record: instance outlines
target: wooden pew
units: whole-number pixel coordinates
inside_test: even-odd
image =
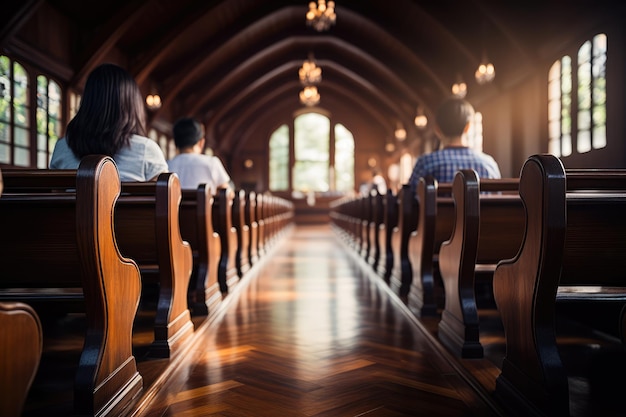
[[[452,191],[455,209],[455,220],[450,238],[441,244],[439,255],[439,268],[445,292],[445,305],[438,327],[438,337],[453,353],[465,358],[479,358],[483,356],[483,347],[480,342],[476,285],[481,282],[491,288],[493,273],[499,260],[513,258],[519,249],[525,228],[525,214],[519,194],[519,178],[495,179],[480,179],[474,170],[461,170],[455,175]]]
[[[350,205],[354,197],[350,196],[345,196],[331,202],[329,205],[330,209],[329,216],[332,225],[339,236],[347,245],[348,247],[352,247],[354,240],[353,227],[352,229],[353,219],[349,212]]]
[[[397,233],[398,215],[397,195],[393,194],[392,190],[388,190],[383,200],[384,209],[383,207],[384,225],[380,234],[381,243],[380,244],[381,251],[380,260],[377,273],[382,277],[385,282],[389,283],[393,268],[394,263],[393,240],[394,233]]]
[[[154,340],[150,348],[149,357],[171,357],[193,334],[194,328],[187,302],[188,289],[193,265],[192,251],[188,242],[182,240],[179,222],[179,213],[182,194],[178,177],[175,173],[164,173],[159,175],[156,182],[123,182],[121,193],[116,205],[115,214],[115,230],[120,252],[136,261],[140,268],[145,287],[150,282],[158,284],[158,296],[154,328]],[[150,301],[143,299],[144,305]]]
[[[397,231],[393,232],[391,245],[394,259],[392,270],[390,286],[396,290],[401,298],[406,301],[410,290],[413,277],[413,272],[408,252],[410,236],[414,233],[417,227],[418,218],[418,205],[415,196],[415,189],[409,184],[404,184],[398,193],[396,201],[397,207]]]
[[[271,225],[270,240],[270,245],[274,245],[276,243],[290,230],[294,223],[295,208],[293,202],[276,196],[270,196],[269,202],[270,210],[266,221]]]
[[[357,216],[359,225],[358,237],[360,242],[360,246],[358,252],[361,257],[367,261],[368,261],[374,243],[370,239],[370,226],[372,222],[372,205],[373,201],[370,193],[366,196],[360,196],[358,212]]]
[[[49,300],[61,309],[70,308],[68,301],[82,300],[87,321],[84,345],[75,375],[74,390],[74,412],[78,415],[119,415],[143,389],[143,382],[132,353],[132,329],[140,298],[141,278],[139,268],[135,262],[122,256],[118,249],[114,232],[114,209],[121,187],[117,169],[111,157],[89,156],[82,160],[78,170],[7,170],[3,172],[5,188],[0,200],[0,268],[2,290],[0,297],[32,302]]]
[[[257,193],[255,200],[255,216],[257,224],[257,244],[256,251],[259,258],[263,257],[266,252],[265,244],[266,240],[266,232],[264,212],[264,206],[265,196],[261,193]]]
[[[251,266],[258,262],[259,258],[258,248],[259,230],[259,226],[257,216],[257,211],[256,207],[257,203],[256,193],[253,191],[246,191],[246,208],[244,216],[244,221],[249,231],[248,260]]]
[[[555,321],[556,301],[577,301],[583,303],[603,303],[612,299],[622,302],[626,299],[624,272],[626,268],[626,171],[578,170],[568,174],[559,159],[550,155],[534,155],[527,160],[523,167],[520,182],[520,194],[525,206],[527,222],[524,238],[516,258],[499,262],[494,275],[494,296],[503,321],[506,339],[506,353],[496,385],[495,396],[511,409],[537,415],[564,416],[569,415],[569,390],[567,372],[563,365],[559,351]],[[621,317],[602,317],[604,324],[609,320],[618,328]],[[605,376],[605,378],[622,378],[623,374]]]
[[[218,267],[217,277],[220,290],[223,295],[229,294],[229,289],[234,287],[239,279],[237,272],[235,256],[237,248],[237,233],[232,224],[232,209],[234,197],[234,192],[229,189],[219,189],[215,197],[213,207],[213,225],[220,238],[220,245],[221,249]]]
[[[207,184],[200,184],[196,190],[182,190],[182,198],[180,206],[179,221],[182,238],[191,245],[193,257],[193,270],[189,286],[188,305],[193,315],[208,315],[221,302],[221,293],[219,289],[217,276],[221,247],[220,238],[213,226],[213,204],[214,198]]]
[[[240,278],[250,269],[249,252],[250,243],[249,228],[248,224],[246,222],[246,217],[245,212],[247,211],[245,189],[235,190],[232,207],[232,220],[236,235],[235,263],[237,274]]]
[[[409,308],[419,317],[428,316],[437,316],[440,310],[442,294],[442,287],[439,269],[439,250],[442,243],[450,237],[454,220],[454,203],[451,197],[452,183],[439,183],[431,176],[420,179],[416,190],[418,205],[418,224],[415,232],[410,234],[408,254],[413,272],[413,278],[408,299]]]
[[[38,315],[32,307],[26,304],[18,302],[0,302],[0,353],[0,411],[0,415],[6,417],[19,417],[22,413],[24,403],[37,371],[41,358],[43,342],[43,331]]]
[[[379,262],[381,257],[381,231],[384,227],[384,194],[380,194],[375,188],[370,194],[371,204],[371,220],[369,226],[369,239],[371,246],[369,253],[368,263],[371,265],[374,271],[378,271]]]

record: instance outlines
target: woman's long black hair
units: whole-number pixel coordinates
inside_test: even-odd
[[[114,64],[106,63],[98,66],[88,76],[78,112],[72,120],[67,124],[66,139],[69,147],[79,159],[89,154],[101,154],[113,157],[121,148],[130,145],[130,139],[133,134],[146,136],[146,117],[141,92],[133,77],[124,69]]]

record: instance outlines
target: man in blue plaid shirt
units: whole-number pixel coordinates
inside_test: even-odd
[[[493,157],[482,152],[474,150],[467,146],[466,136],[474,115],[474,110],[471,104],[463,99],[452,98],[445,101],[438,110],[436,117],[437,128],[442,142],[443,148],[428,154],[422,155],[416,162],[409,180],[411,185],[416,187],[421,177],[431,175],[439,182],[452,182],[457,171],[461,169],[472,169],[476,171],[480,178],[501,178],[499,167]]]

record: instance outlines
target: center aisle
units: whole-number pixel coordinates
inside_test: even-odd
[[[367,276],[359,262],[341,243],[329,225],[296,227],[285,235],[257,271],[243,279],[215,319],[200,326],[196,340],[153,398],[144,400],[143,409],[133,415],[146,417],[167,416],[294,416],[494,416],[500,413],[490,405],[488,396],[474,390],[439,349],[437,342],[419,325],[397,297],[388,290],[383,281]]]

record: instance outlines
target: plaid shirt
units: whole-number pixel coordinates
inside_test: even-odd
[[[409,180],[409,184],[416,187],[420,178],[431,174],[438,182],[443,182],[451,183],[457,171],[461,169],[471,169],[475,170],[480,178],[501,178],[501,174],[498,166],[495,160],[491,156],[466,147],[449,147],[421,156],[416,162]]]

